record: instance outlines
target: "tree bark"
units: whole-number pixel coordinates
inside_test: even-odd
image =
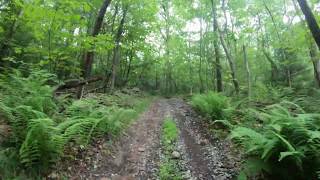
[[[64,84],[57,87],[54,92],[60,91],[73,88],[77,88],[77,87],[81,86],[95,82],[103,80],[104,78],[100,76],[96,77],[94,77],[84,80],[77,80],[79,79],[73,80],[69,80],[64,83]]]
[[[217,14],[216,11],[216,5],[214,1],[215,0],[211,0],[212,9],[213,23],[213,28],[215,36],[214,41],[213,39],[214,47],[215,57],[216,75],[216,83],[218,93],[223,91],[222,72],[221,68],[222,69],[220,61],[220,52],[218,43],[217,39],[219,35],[218,30]]]
[[[315,43],[310,37],[312,36],[308,33],[308,35],[306,35],[306,39],[311,39],[310,43],[309,52],[311,60],[313,64],[315,80],[318,87],[320,87],[320,59],[318,54],[319,52]],[[302,23],[304,20],[298,10],[298,8],[296,4],[295,0],[292,0],[296,11],[297,12],[299,17]],[[303,25],[303,26],[306,30],[306,26]]]
[[[129,79],[129,77],[131,70],[132,64],[134,53],[134,52],[133,48],[130,50],[130,52],[128,66],[125,73],[125,80],[123,86],[124,86],[128,83]],[[133,42],[132,41],[132,46],[133,46]]]
[[[320,50],[320,30],[319,26],[311,9],[307,3],[307,1],[305,0],[297,0],[304,15],[307,22],[309,28],[315,41],[316,41],[318,47]]]
[[[247,58],[247,54],[246,47],[247,46],[243,45],[243,50],[244,60],[246,71],[247,77],[247,81],[248,95],[249,101],[251,97],[251,74],[249,62]]]
[[[111,2],[111,0],[104,0],[104,1],[100,9],[97,17],[95,23],[94,27],[90,35],[94,37],[95,37],[100,33],[102,26],[104,17],[107,9]],[[82,77],[86,78],[90,77],[92,69],[92,65],[94,60],[94,52],[90,50],[86,52],[85,52],[84,56],[83,71]]]
[[[170,17],[169,8],[170,10],[169,4],[169,0],[162,0],[161,3],[161,7],[163,11],[161,14],[165,22],[165,34],[162,34],[160,29],[160,32],[162,35],[164,39],[165,43],[165,58],[166,60],[164,68],[165,68],[164,72],[165,88],[165,93],[168,94],[172,93],[173,92],[173,88],[172,83],[173,85],[172,72],[172,64],[170,60],[171,51],[170,50],[169,43],[171,38],[170,33]]]
[[[265,47],[262,47],[262,51],[264,56],[265,56],[267,60],[271,65],[271,81],[274,82],[278,79],[277,78],[279,70],[277,65],[275,61],[271,58],[270,53],[268,53],[265,49]]]
[[[200,93],[203,93],[204,89],[202,74],[202,69],[203,57],[202,53],[203,55],[203,36],[202,38],[203,34],[203,26],[202,28],[203,20],[201,16],[200,19],[200,38],[199,43],[200,47],[199,48],[199,68],[198,72],[200,83]],[[201,8],[200,11],[202,10]]]
[[[116,36],[115,41],[115,45],[113,59],[112,70],[111,87],[111,91],[113,91],[115,87],[115,83],[117,76],[117,68],[120,61],[120,53],[121,45],[120,47],[121,38],[123,33],[124,25],[127,13],[127,8],[129,7],[125,7],[123,11],[122,19],[121,19]]]
[[[310,56],[313,64],[314,72],[315,79],[318,86],[319,88],[320,86],[320,61],[319,57],[318,52],[314,43],[311,43],[310,50]]]
[[[234,61],[234,59],[228,49],[223,36],[221,31],[219,30],[218,30],[220,34],[220,40],[222,45],[228,61],[230,67],[231,73],[231,75],[233,83],[235,90],[236,93],[238,94],[240,91],[239,83],[236,77],[236,67]]]

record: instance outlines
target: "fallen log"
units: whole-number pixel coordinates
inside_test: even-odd
[[[98,81],[102,81],[104,78],[101,76],[97,76],[99,77],[93,77],[89,79],[84,80],[80,80],[76,79],[66,81],[64,84],[57,87],[54,92],[63,91],[63,90],[75,88],[86,85],[87,84],[93,83]]]

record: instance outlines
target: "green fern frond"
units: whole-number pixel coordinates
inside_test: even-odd
[[[28,125],[28,131],[25,139],[21,147],[19,152],[22,165],[23,164],[28,168],[36,167],[40,169],[44,170],[49,168],[52,162],[56,161],[59,156],[62,152],[62,148],[61,143],[58,139],[57,133],[57,129],[55,127],[55,122],[50,119],[36,119],[31,121]]]

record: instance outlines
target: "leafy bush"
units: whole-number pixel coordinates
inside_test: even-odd
[[[242,145],[246,151],[246,153],[249,157],[244,169],[243,173],[250,176],[262,173],[277,179],[317,179],[317,172],[320,168],[320,114],[304,114],[300,107],[292,103],[286,102],[285,103],[273,105],[268,107],[265,112],[261,113],[259,118],[263,120],[263,125],[259,129],[255,129],[244,127],[236,127],[231,134],[231,138]],[[292,110],[299,112],[300,113],[293,113]],[[291,106],[290,110],[285,106]]]
[[[194,108],[204,115],[208,116],[213,120],[217,120],[224,119],[227,115],[228,110],[229,106],[227,97],[224,96],[220,94],[214,92],[210,92],[206,94],[201,94],[193,96],[191,103]]]

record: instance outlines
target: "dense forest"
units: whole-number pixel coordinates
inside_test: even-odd
[[[315,0],[21,0],[0,0],[0,179],[159,179],[163,180],[180,179],[277,179],[299,180],[320,179],[320,2]]]

